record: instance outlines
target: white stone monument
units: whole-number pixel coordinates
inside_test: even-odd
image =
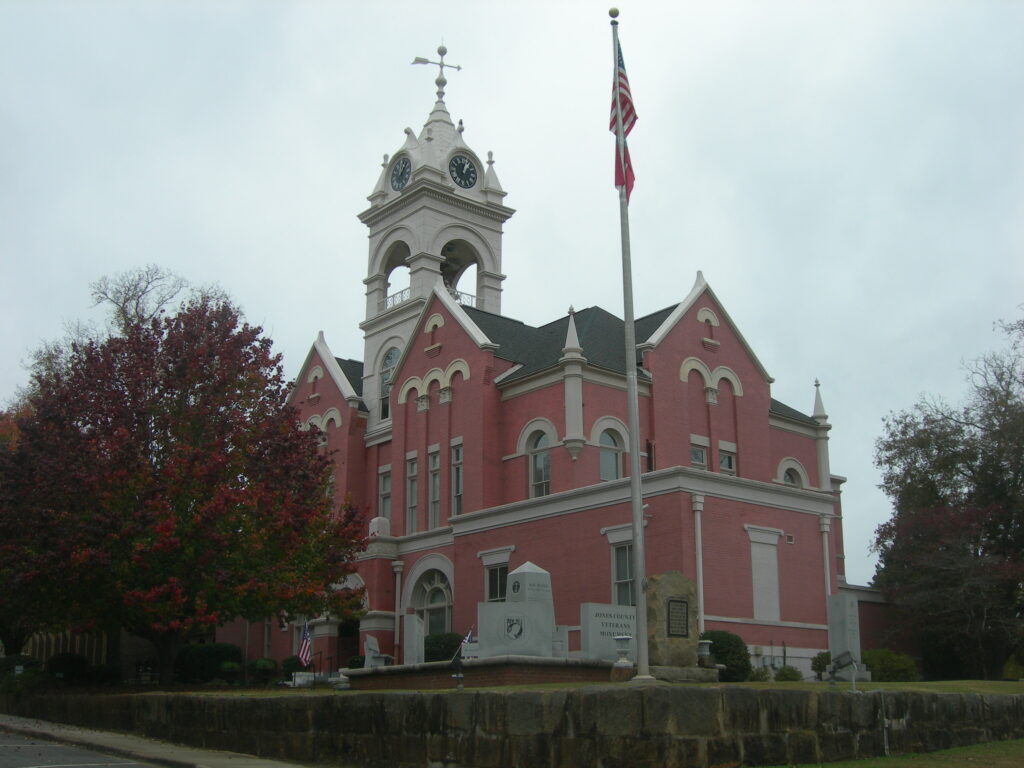
[[[848,653],[856,665],[856,681],[870,681],[870,674],[865,668],[861,660],[861,653],[859,627],[859,606],[855,596],[843,593],[828,596],[829,645],[829,649],[834,662],[842,658],[844,653]],[[838,680],[853,680],[854,668],[852,665],[836,670],[834,675]]]
[[[555,625],[550,574],[532,563],[527,562],[507,575],[506,602],[478,603],[478,624],[480,656],[518,655],[552,657],[555,637]]]
[[[614,661],[619,658],[616,648],[615,637],[627,635],[632,638],[629,644],[628,659],[636,660],[636,615],[635,607],[609,604],[591,603],[581,603],[580,608],[581,642],[581,654],[583,658]]]

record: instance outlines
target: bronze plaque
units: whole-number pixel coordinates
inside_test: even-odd
[[[669,637],[688,637],[688,605],[687,601],[678,599],[669,599],[667,602],[667,633]]]

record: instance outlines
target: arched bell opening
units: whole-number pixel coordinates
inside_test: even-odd
[[[409,247],[404,241],[397,241],[389,247],[382,264],[382,271],[386,279],[386,287],[385,291],[387,306],[391,306],[405,300],[408,296],[410,288],[410,272],[407,260],[411,252]]]
[[[462,303],[471,306],[476,306],[476,297],[483,293],[479,280],[479,269],[480,257],[476,250],[465,240],[455,239],[447,242],[442,249],[441,275],[445,287]]]

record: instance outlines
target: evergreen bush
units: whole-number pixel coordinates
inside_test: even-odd
[[[247,670],[251,682],[257,684],[267,684],[277,676],[277,663],[273,658],[263,658],[252,660],[247,663]]]
[[[701,635],[700,640],[712,640],[711,653],[717,664],[723,664],[726,668],[720,671],[720,680],[724,682],[741,682],[747,680],[752,672],[749,651],[745,642],[739,636],[727,631],[719,630],[708,630]]]
[[[205,683],[221,676],[221,665],[225,662],[242,663],[242,653],[240,647],[226,643],[210,643],[208,644],[192,644],[182,647],[176,657],[174,667],[175,677],[182,682],[189,683]]]
[[[771,680],[771,672],[769,667],[762,666],[753,669],[749,677],[749,681],[756,682],[767,682]]]
[[[774,678],[776,682],[797,682],[803,679],[801,672],[793,666],[788,665],[784,665],[776,671]]]
[[[355,655],[350,657],[347,663],[347,668],[352,669],[356,669],[365,667],[365,656],[361,655]]]
[[[303,665],[298,656],[293,655],[285,658],[281,664],[282,673],[286,680],[290,680],[294,672],[303,671],[307,669],[306,665]]]
[[[60,653],[52,656],[46,661],[45,668],[47,672],[57,679],[69,685],[81,684],[88,681],[89,667],[88,659],[83,655],[72,653]]]
[[[866,664],[872,675],[872,681],[883,682],[910,682],[918,680],[918,674],[915,662],[909,655],[882,648],[865,651],[862,655],[863,662]]]
[[[831,663],[831,653],[828,651],[822,651],[815,655],[812,660],[811,665],[812,670],[815,674],[818,681],[824,680],[824,674]]]
[[[464,638],[460,633],[448,633],[429,635],[424,638],[424,658],[425,662],[438,661],[450,661],[459,649]]]
[[[220,664],[219,672],[221,677],[231,683],[236,683],[241,675],[242,667],[240,663],[233,661],[225,661]]]
[[[41,665],[37,659],[31,656],[20,654],[0,657],[0,675],[13,672],[17,666],[22,666],[26,672],[30,669],[38,669]]]

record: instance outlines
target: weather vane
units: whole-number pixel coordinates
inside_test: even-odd
[[[439,66],[439,74],[435,82],[438,87],[437,95],[439,100],[443,100],[444,92],[444,87],[447,83],[444,73],[444,67],[453,68],[457,71],[461,71],[461,66],[448,64],[444,63],[444,57],[447,53],[447,49],[444,45],[440,45],[437,50],[440,60],[436,62],[429,61],[428,59],[421,57],[415,57],[412,64],[431,64]]]

